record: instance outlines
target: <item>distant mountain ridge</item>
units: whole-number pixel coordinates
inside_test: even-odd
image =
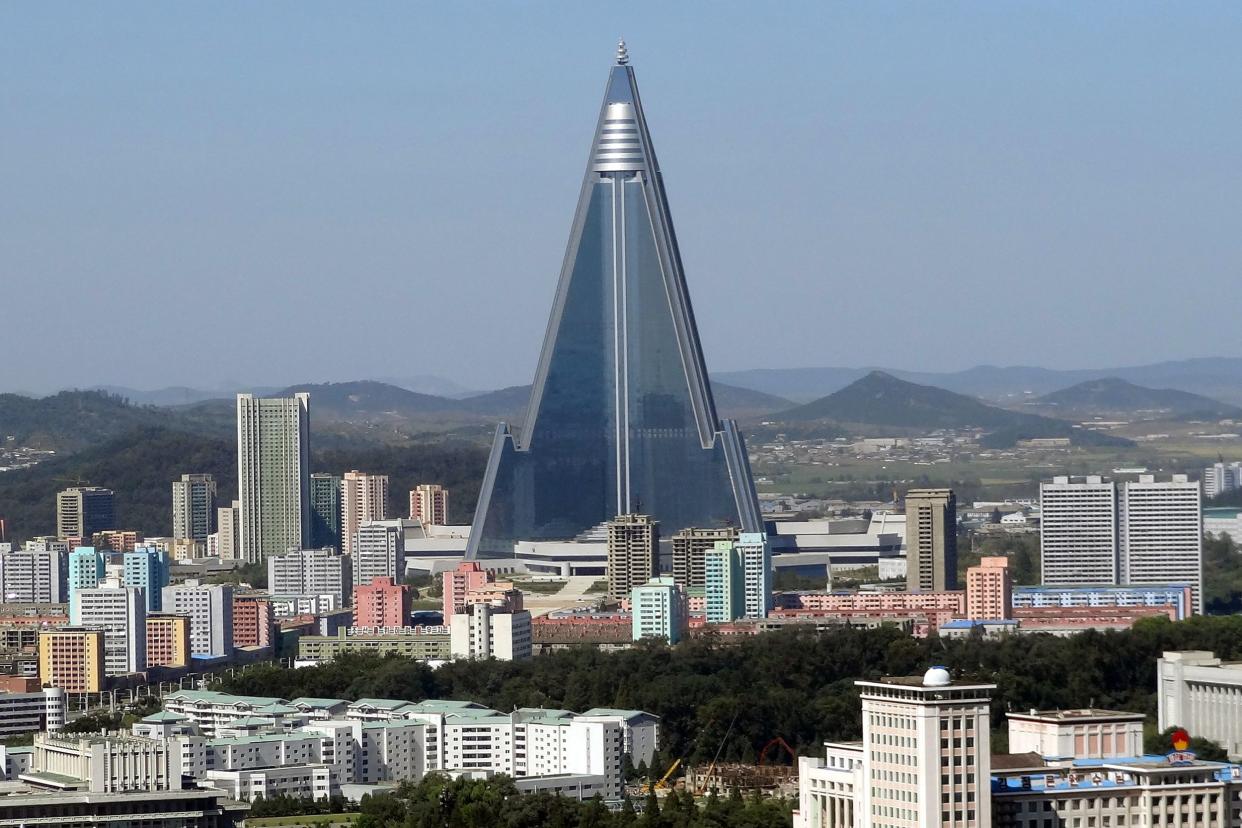
[[[806,404],[772,415],[772,419],[783,422],[827,421],[832,423],[923,430],[980,428],[988,432],[987,445],[1010,446],[1023,438],[1067,437],[1079,445],[1128,445],[1129,441],[1080,428],[1061,420],[990,406],[976,399],[940,388],[909,382],[880,371],[873,371],[845,388]]]
[[[804,402],[839,390],[876,369],[900,379],[993,400],[1039,396],[1089,380],[1116,378],[1147,387],[1180,390],[1231,403],[1242,404],[1242,358],[1208,357],[1117,368],[1061,370],[1027,366],[1007,366],[981,365],[957,372],[924,372],[876,367],[867,368],[825,367],[763,369],[723,372],[713,376],[720,381]]]
[[[1143,413],[1174,418],[1203,418],[1214,419],[1242,417],[1242,407],[1227,404],[1208,397],[1175,389],[1152,389],[1114,377],[1084,381],[1085,382],[1044,395],[1028,403],[1031,407],[1059,416],[1069,414],[1086,416]]]

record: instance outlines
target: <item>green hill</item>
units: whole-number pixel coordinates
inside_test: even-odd
[[[118,528],[134,528],[152,536],[171,534],[171,482],[184,473],[212,473],[217,479],[219,501],[229,503],[236,495],[236,446],[234,440],[156,428],[140,428],[97,446],[26,469],[0,475],[0,517],[6,517],[13,540],[55,532],[55,492],[77,483],[103,486],[115,490]],[[487,455],[484,447],[465,444],[437,443],[394,447],[376,446],[312,449],[312,470],[342,473],[353,468],[390,476],[390,515],[406,515],[409,489],[421,482],[441,482],[450,489],[451,520],[468,523],[473,511]]]
[[[70,453],[109,440],[136,428],[165,427],[173,425],[178,419],[176,413],[153,407],[131,405],[121,396],[99,391],[75,391],[61,392],[44,398],[35,398],[12,394],[0,394],[0,438],[13,437],[15,444]]]
[[[1008,446],[1019,440],[1040,437],[1069,437],[1078,445],[1127,445],[1130,441],[1075,427],[1071,423],[1028,413],[1015,412],[984,404],[976,399],[935,387],[908,382],[879,371],[874,371],[844,388],[810,403],[776,414],[774,418],[785,422],[804,423],[811,421],[862,426],[920,430],[980,428],[988,432],[985,444],[992,446]]]
[[[1049,413],[1055,412],[1062,416],[1137,415],[1149,419],[1214,419],[1242,417],[1242,409],[1205,396],[1175,389],[1152,389],[1114,377],[1086,381],[1042,396],[1033,401],[1030,405]]]

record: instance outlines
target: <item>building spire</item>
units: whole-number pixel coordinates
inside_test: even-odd
[[[628,53],[624,38],[618,40],[616,61],[618,66],[619,65],[623,66],[628,64]]]

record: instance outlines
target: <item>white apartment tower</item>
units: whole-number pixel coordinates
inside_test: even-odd
[[[302,547],[310,527],[309,474],[309,393],[299,393],[290,398],[258,398],[250,394],[238,394],[237,399],[239,518],[239,557],[249,563],[262,562],[267,556]]]
[[[1064,585],[1117,584],[1120,573],[1117,522],[1117,492],[1115,484],[1098,476],[1072,479],[1066,475],[1040,485],[1042,583],[1048,585]]]
[[[173,526],[173,537],[194,539],[205,543],[208,535],[216,531],[216,482],[211,474],[183,474],[180,480],[172,482]]]
[[[221,561],[230,561],[237,560],[240,554],[239,517],[240,506],[239,501],[234,500],[230,506],[217,508],[217,542],[216,551]]]
[[[1211,498],[1242,487],[1242,462],[1235,462],[1229,463],[1219,462],[1205,468],[1203,474],[1203,497]]]
[[[68,580],[68,554],[60,549],[48,550],[28,548],[0,553],[0,595],[4,602],[25,603],[63,603],[66,599]]]
[[[386,506],[388,497],[389,481],[387,475],[374,475],[354,470],[344,473],[341,484],[341,552],[352,552],[359,526],[367,522],[386,519]]]
[[[76,605],[76,617],[81,626],[101,628],[104,633],[104,651],[105,673],[110,676],[146,671],[146,599],[141,588],[121,586],[119,580],[111,579],[97,587],[78,590],[73,599]]]
[[[984,828],[991,825],[990,734],[989,703],[995,684],[952,681],[946,669],[933,666],[923,677],[897,678],[854,682],[860,688],[865,756],[860,805],[863,814],[857,824],[880,828]]]
[[[201,584],[193,579],[181,584],[164,587],[162,594],[162,609],[166,613],[190,616],[191,653],[196,656],[231,656],[233,649],[233,588],[229,585],[213,585]]]
[[[389,577],[399,584],[405,576],[406,565],[404,547],[406,532],[414,526],[414,521],[403,519],[393,519],[363,523],[358,527],[351,555],[353,582],[359,585],[370,584],[376,577]]]
[[[351,557],[340,554],[330,547],[325,549],[311,550],[293,550],[280,555],[272,555],[267,558],[269,594],[281,596],[305,596],[331,595],[336,597],[336,606],[344,606],[352,592]]]
[[[1125,483],[1122,488],[1119,509],[1121,556],[1120,582],[1124,584],[1185,584],[1191,587],[1195,613],[1203,613],[1202,582],[1202,501],[1199,481],[1190,481],[1185,474],[1175,474],[1167,481],[1156,481],[1154,475],[1141,475],[1137,481]]]

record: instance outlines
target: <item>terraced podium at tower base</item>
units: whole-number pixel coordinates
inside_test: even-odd
[[[745,446],[734,421],[718,419],[703,358],[660,172],[625,46],[621,44],[611,72],[525,419],[518,431],[503,422],[498,426],[473,523],[467,558],[512,557],[516,540],[569,540],[619,515],[638,512],[656,517],[665,538],[681,528],[735,526],[750,533],[763,530]]]

